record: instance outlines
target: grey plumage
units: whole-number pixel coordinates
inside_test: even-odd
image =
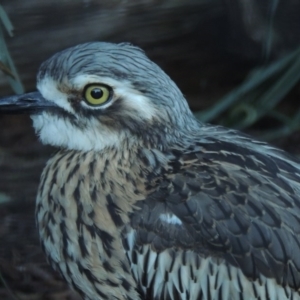
[[[36,216],[42,245],[50,263],[88,300],[101,299],[205,299],[226,300],[245,299],[300,299],[300,184],[299,161],[286,153],[233,130],[199,123],[192,115],[183,96],[171,79],[138,48],[128,44],[90,43],[76,46],[55,55],[43,64],[38,74],[38,88],[47,103],[33,114],[34,126],[42,141],[61,148],[49,161],[42,175],[37,198]],[[99,91],[99,84],[107,87],[109,98],[100,105],[89,105],[85,95],[87,87],[96,83],[95,96]],[[8,105],[7,99],[2,105],[2,109]]]
[[[161,116],[157,121],[164,120],[164,126],[170,125],[166,121],[172,122],[172,128],[179,125],[181,131],[184,126],[191,127],[195,123],[190,110],[181,92],[171,79],[155,64],[149,60],[141,49],[128,43],[116,44],[94,42],[96,43],[81,44],[56,54],[42,64],[37,76],[38,83],[46,77],[52,77],[56,82],[63,83],[68,91],[69,98],[79,92],[76,88],[72,90],[72,81],[80,74],[93,75],[97,74],[103,77],[112,78],[119,82],[123,82],[129,85],[136,91],[144,95],[160,110]],[[147,88],[151,84],[151,89]],[[159,109],[164,106],[164,110]]]

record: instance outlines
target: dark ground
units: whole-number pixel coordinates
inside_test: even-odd
[[[232,0],[222,1],[227,4],[210,10],[209,6],[197,5],[202,1],[192,1],[184,8],[177,7],[163,11],[162,6],[163,1],[148,1],[155,5],[151,7],[131,6],[123,18],[119,18],[115,5],[111,5],[112,1],[85,1],[91,5],[83,10],[79,0],[74,6],[72,1],[55,1],[56,9],[37,0],[28,1],[33,8],[26,7],[26,1],[12,0],[3,2],[4,7],[10,15],[16,29],[16,38],[7,41],[27,91],[34,89],[34,78],[38,64],[51,54],[65,47],[90,40],[123,41],[130,41],[143,47],[152,59],[156,61],[176,81],[187,97],[192,108],[198,110],[213,104],[218,99],[243,81],[249,70],[258,64],[261,47],[260,41],[251,38],[251,33],[254,37],[261,24],[247,23],[247,29],[242,19],[243,11],[238,7],[228,10]],[[35,196],[41,172],[53,149],[43,146],[38,142],[31,126],[30,118],[26,116],[0,115],[0,300],[78,300],[78,296],[68,288],[56,273],[52,271],[46,262],[39,246],[34,219]],[[290,136],[272,142],[277,145],[296,155],[300,155],[300,133],[297,132]],[[285,28],[281,27],[277,33],[285,38],[277,39],[279,44],[271,54],[273,60],[289,49],[284,49],[283,45],[293,46],[293,37],[284,33]],[[282,104],[288,112],[298,106],[299,87],[293,90]],[[12,93],[4,77],[0,78],[1,95]],[[101,8],[101,12],[99,28],[95,26],[96,11]],[[260,125],[261,129],[270,128],[270,123],[262,121]],[[260,1],[252,0],[253,8],[260,9],[257,5]],[[251,133],[259,134],[257,127],[251,129]],[[63,11],[69,11],[68,17],[63,16]],[[83,19],[78,17],[82,11]]]

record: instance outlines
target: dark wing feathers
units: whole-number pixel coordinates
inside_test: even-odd
[[[164,177],[161,187],[144,201],[139,202],[141,209],[132,216],[132,227],[137,230],[136,245],[149,244],[157,251],[161,251],[167,248],[177,248],[193,250],[204,257],[209,256],[221,257],[231,264],[240,267],[248,278],[257,279],[259,274],[274,278],[281,284],[286,284],[295,289],[300,288],[300,177],[297,163],[293,164],[281,154],[268,155],[242,146],[233,145],[228,142],[220,142],[220,145],[210,144],[183,154],[177,151],[173,163],[176,173],[169,172]],[[161,219],[161,214],[175,215],[183,224],[165,222]]]

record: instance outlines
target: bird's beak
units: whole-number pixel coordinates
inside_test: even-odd
[[[38,92],[33,92],[24,94],[5,97],[0,99],[0,113],[11,113],[15,114],[20,113],[24,113],[35,114],[45,110],[59,108],[56,104],[47,100]]]

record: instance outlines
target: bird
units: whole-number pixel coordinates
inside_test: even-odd
[[[142,49],[129,43],[90,42],[71,47],[55,54],[42,64],[37,75],[37,91],[6,97],[0,100],[0,113],[27,113],[31,115],[33,126],[42,143],[54,146],[56,151],[48,161],[41,176],[36,203],[36,222],[42,248],[51,266],[58,271],[71,287],[78,291],[85,300],[199,300],[238,300],[267,299],[271,300],[300,299],[300,164],[297,158],[264,142],[255,139],[236,130],[200,122],[195,118],[179,88],[159,66],[150,60]]]

